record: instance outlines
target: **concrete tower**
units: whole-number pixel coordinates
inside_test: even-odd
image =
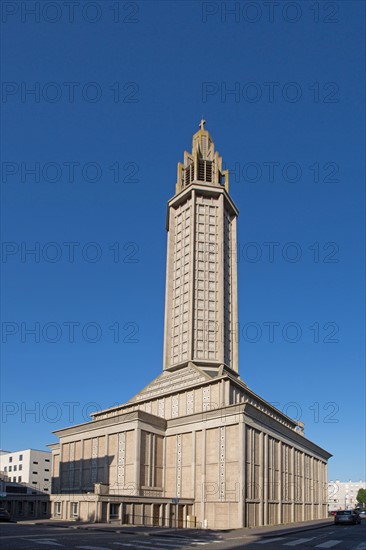
[[[59,442],[51,445],[53,456],[52,489],[52,516],[64,520],[74,519],[152,525],[168,527],[200,526],[215,529],[231,529],[327,518],[327,461],[331,455],[304,437],[303,426],[253,392],[238,376],[237,331],[238,318],[237,305],[236,227],[237,210],[228,193],[228,175],[222,169],[222,161],[202,120],[199,130],[193,137],[192,152],[184,154],[184,164],[178,164],[178,176],[175,196],[169,201],[167,222],[168,238],[164,358],[164,370],[127,402],[92,414],[93,421],[56,431]],[[273,366],[281,371],[273,358]],[[133,364],[125,366],[133,371]]]
[[[215,149],[213,141],[202,120],[199,131],[193,136],[191,153],[184,152],[184,163],[178,163],[176,193],[168,204],[167,227],[168,234],[164,348],[164,370],[174,370],[185,366],[190,362],[214,376],[222,365],[238,373],[238,355],[237,332],[238,321],[237,300],[236,229],[237,208],[229,196],[228,171],[222,171],[222,159]]]

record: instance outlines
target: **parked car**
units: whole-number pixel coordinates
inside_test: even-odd
[[[4,508],[0,508],[0,521],[10,521],[11,517],[9,512],[5,509]]]
[[[360,510],[359,513],[360,519],[366,519],[366,510]]]
[[[337,512],[334,510],[332,511],[330,511],[329,514],[331,516],[335,516]]]
[[[334,517],[334,523],[337,524],[359,524],[361,521],[360,516],[358,512],[358,510],[354,509],[352,510],[341,510],[337,511],[335,516]]]

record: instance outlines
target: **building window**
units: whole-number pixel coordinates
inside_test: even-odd
[[[55,505],[55,515],[57,516],[61,516],[62,510],[62,503],[60,502],[56,502]]]
[[[14,471],[18,470],[17,469],[17,465],[14,465]]]
[[[38,461],[33,461],[33,464],[38,464]]]
[[[18,481],[19,483],[22,482],[22,476],[18,476]]]
[[[37,471],[33,471],[32,474],[34,475],[38,475],[38,472]]]
[[[4,467],[4,472],[7,472],[7,466]]]
[[[44,470],[45,472],[49,472],[50,470],[45,468]]]
[[[78,503],[76,502],[72,502],[71,505],[71,517],[76,518],[74,517],[78,517]]]
[[[45,459],[45,462],[50,462],[50,459]]]
[[[22,464],[20,464],[18,468],[19,471],[23,470],[22,469]]]
[[[37,485],[37,481],[33,481],[32,483],[33,485]]]
[[[49,480],[49,478],[43,478],[45,479],[43,480],[48,482]]]
[[[23,460],[23,456],[21,453],[19,456],[19,461],[22,461]]]
[[[13,477],[13,482],[16,482],[16,476]]]
[[[13,471],[12,470],[12,466],[9,466],[9,472]]]
[[[46,492],[48,491],[48,488],[44,488],[43,491]]]
[[[9,457],[9,463],[13,462],[12,461],[12,457]]]

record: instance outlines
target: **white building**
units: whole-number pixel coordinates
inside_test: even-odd
[[[342,482],[338,480],[335,481],[330,481],[328,485],[329,505],[329,511],[337,510],[342,509],[348,509],[356,507],[358,503],[357,498],[356,499],[359,489],[366,488],[366,481],[350,481]]]
[[[13,452],[0,452],[0,471],[4,473],[11,482],[22,483],[32,486],[39,491],[46,492],[50,492],[51,484],[51,452],[30,449]]]

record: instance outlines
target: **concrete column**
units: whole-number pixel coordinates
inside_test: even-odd
[[[231,239],[232,243],[231,258],[231,271],[232,275],[231,286],[231,305],[232,309],[231,316],[231,335],[232,341],[231,345],[232,353],[232,362],[230,366],[234,371],[238,372],[238,346],[239,336],[237,331],[239,330],[238,321],[238,301],[237,278],[237,220],[235,216],[231,224]]]
[[[268,434],[263,434],[264,439],[263,444],[263,454],[264,452],[263,461],[263,501],[264,508],[263,513],[263,525],[268,525],[268,472],[269,468],[268,463]]]
[[[200,519],[202,526],[204,525],[206,506],[205,502],[206,498],[206,431],[204,428],[202,431],[201,454],[202,458],[201,469],[201,515]]]
[[[230,384],[229,380],[224,380],[225,394],[225,406],[227,406],[231,404],[230,401]]]
[[[104,479],[103,481],[109,485],[110,483],[110,479],[109,462],[108,457],[109,459],[109,435],[105,433],[105,455],[103,469],[104,469],[103,476],[104,474]],[[108,488],[108,492],[110,492],[109,486]]]
[[[310,491],[311,511],[311,519],[314,519],[315,507],[315,503],[314,505],[315,500],[315,496],[314,475],[314,458],[310,456]]]
[[[248,482],[246,474],[246,459],[247,455],[246,440],[246,436],[247,426],[245,422],[243,416],[242,418],[243,426],[241,431],[242,433],[242,441],[241,450],[242,448],[241,472],[238,474],[242,476],[241,483],[240,491],[242,502],[242,507],[241,524],[243,527],[247,527],[246,500],[247,494],[247,484]]]
[[[162,480],[162,490],[163,488],[162,495],[164,497],[166,497],[166,437],[164,437],[163,440],[163,461]]]
[[[302,485],[301,489],[302,493],[302,519],[304,522],[305,518],[305,453],[302,452],[301,457],[302,480]]]
[[[264,525],[264,513],[265,503],[264,505],[265,497],[265,488],[264,484],[265,470],[265,466],[264,462],[265,458],[264,447],[264,434],[261,430],[259,438],[259,450],[260,470],[259,479],[258,481],[260,485],[260,492],[259,496],[260,500],[259,507],[259,526]]]
[[[197,265],[196,267],[195,247],[196,225],[196,197],[195,190],[192,190],[192,194],[190,199],[192,211],[191,212],[191,219],[190,248],[191,259],[190,266],[190,281],[189,312],[190,317],[188,321],[189,328],[188,331],[188,360],[193,360],[194,356],[194,324],[196,304],[195,303],[195,282],[196,284],[195,276]]]
[[[150,433],[148,438],[149,446],[149,458],[150,456],[149,465],[149,475],[148,479],[151,486],[156,486],[155,479],[156,477],[155,472],[156,474],[155,465],[155,457],[156,435],[152,433]]]
[[[80,488],[82,491],[83,487],[83,471],[84,453],[84,440],[85,439],[81,438],[80,443],[81,448],[80,451]]]
[[[217,276],[218,288],[218,321],[219,325],[217,333],[216,342],[218,353],[218,359],[221,363],[225,363],[225,347],[226,335],[224,329],[224,298],[225,294],[224,267],[224,196],[220,195],[218,202],[219,202],[217,226],[217,230],[219,237],[219,250],[217,251],[218,261],[218,272]]]
[[[101,522],[102,516],[102,504],[98,499],[95,503],[96,514],[95,515],[95,523]]]
[[[174,256],[174,234],[175,230],[174,223],[174,209],[169,206],[167,217],[168,221],[167,252],[166,277],[165,308],[165,313],[164,320],[165,318],[164,331],[164,364],[163,366],[164,370],[170,367],[171,337],[171,301],[173,285],[172,271]]]
[[[110,508],[111,504],[109,500],[107,503],[107,513],[106,522],[109,523],[110,523]]]
[[[291,507],[291,521],[294,522],[295,520],[295,496],[296,492],[295,487],[295,451],[294,447],[291,447],[291,462],[290,460],[292,477],[291,495],[290,497],[292,502]]]
[[[328,466],[327,462],[322,464],[322,474],[323,478],[322,493],[322,502],[326,505],[323,505],[322,518],[326,518],[327,517],[328,505]]]
[[[165,507],[165,525],[166,527],[170,527],[170,503],[167,503]]]
[[[124,510],[124,503],[120,503],[119,510],[119,522],[121,526],[123,524]]]
[[[279,473],[279,477],[278,498],[279,503],[278,514],[278,523],[281,524],[282,520],[282,508],[283,504],[282,497],[282,448],[282,443],[283,442],[279,441],[278,446],[278,457]]]
[[[191,472],[191,494],[195,500],[196,496],[196,486],[195,488],[196,482],[196,431],[192,431],[191,435],[192,439],[192,456],[191,461],[192,459]]]
[[[229,404],[225,402],[225,385],[224,380],[221,380],[219,384],[219,393],[220,397],[219,399],[220,403],[220,407],[224,407],[228,405]]]
[[[141,429],[137,427],[136,427],[134,431],[135,437],[135,477],[136,495],[140,495],[141,488],[140,487],[140,472],[141,450]]]

